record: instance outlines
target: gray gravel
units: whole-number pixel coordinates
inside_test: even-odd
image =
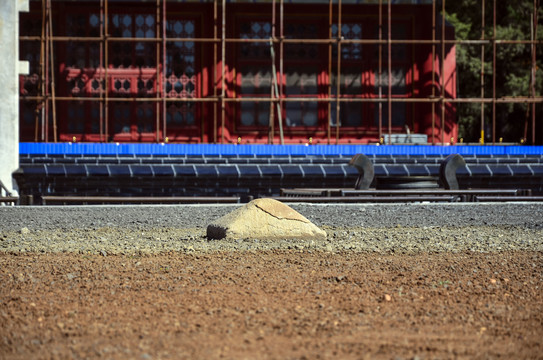
[[[380,228],[393,227],[397,225],[422,227],[427,226],[486,226],[509,225],[531,228],[543,228],[543,203],[469,203],[447,204],[416,204],[287,204],[319,226],[359,226]],[[206,227],[208,223],[244,204],[234,205],[159,205],[145,206],[68,206],[0,207],[0,230],[19,230],[23,227],[33,230],[74,229],[92,229],[100,227],[131,228],[153,228],[157,227],[192,228]]]
[[[288,204],[326,231],[329,237],[322,241],[301,241],[287,238],[273,241],[264,241],[256,239],[208,241],[204,234],[208,223],[242,205],[99,206],[17,207],[0,206],[0,252],[16,253],[35,252],[41,253],[56,252],[71,252],[107,255],[118,254],[149,254],[174,251],[193,252],[203,251],[260,250],[289,249],[303,251],[362,251],[396,253],[477,251],[488,252],[512,250],[543,251],[543,203],[498,203],[492,204],[477,203],[459,204],[412,204],[342,205]]]

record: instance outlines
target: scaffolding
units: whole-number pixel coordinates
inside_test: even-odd
[[[397,102],[431,104],[432,134],[429,141],[432,145],[449,143],[443,134],[446,104],[478,103],[481,107],[481,144],[485,138],[485,106],[489,104],[492,108],[492,143],[496,144],[496,104],[507,103],[520,103],[529,105],[531,133],[531,143],[536,144],[536,104],[543,102],[543,97],[536,95],[536,46],[542,42],[537,39],[538,3],[534,0],[531,23],[532,31],[530,40],[503,40],[496,37],[496,0],[493,0],[493,11],[492,38],[485,38],[485,0],[481,1],[482,15],[481,38],[468,40],[447,39],[444,18],[446,1],[430,0],[432,7],[432,39],[392,39],[392,1],[381,0],[372,2],[378,6],[378,38],[347,39],[342,36],[342,0],[328,0],[329,37],[322,39],[286,38],[284,32],[284,0],[274,0],[262,2],[271,6],[272,37],[268,39],[228,38],[226,34],[228,9],[231,3],[224,0],[213,0],[213,37],[168,37],[166,29],[168,6],[168,0],[156,0],[155,37],[119,37],[111,36],[108,23],[109,15],[108,7],[110,0],[99,0],[100,14],[99,36],[60,36],[53,34],[53,23],[51,0],[41,0],[42,10],[41,36],[20,36],[20,41],[40,41],[39,79],[38,96],[20,96],[21,100],[36,102],[35,141],[49,142],[50,121],[53,127],[53,143],[58,141],[56,104],[65,101],[98,102],[100,107],[100,141],[108,141],[109,117],[108,106],[113,102],[155,102],[156,142],[168,142],[166,115],[168,102],[212,103],[213,107],[213,143],[224,143],[224,132],[227,103],[244,102],[270,102],[269,143],[273,143],[273,137],[276,132],[273,107],[277,107],[280,138],[283,144],[283,121],[281,115],[286,102],[322,102],[328,105],[327,144],[337,144],[341,136],[340,115],[341,105],[346,102],[372,102],[378,105],[378,137],[383,141],[384,135],[388,133],[388,142],[392,141],[392,103]],[[245,42],[269,44],[274,55],[273,73],[283,79],[285,50],[285,44],[317,44],[327,46],[329,75],[334,68],[333,47],[336,46],[337,57],[335,61],[336,83],[329,81],[327,96],[286,97],[277,79],[273,80],[269,97],[229,97],[226,91],[226,47],[231,44]],[[220,84],[220,93],[215,85],[212,93],[207,96],[172,98],[166,95],[166,58],[167,44],[172,42],[187,42],[213,44],[213,63],[217,65],[220,56],[220,74],[213,70],[213,84]],[[113,97],[108,94],[108,65],[110,61],[109,45],[117,42],[150,42],[156,44],[156,95],[152,97]],[[98,96],[59,96],[55,91],[54,48],[59,42],[99,42],[99,73],[103,82],[100,86]],[[432,47],[432,94],[427,97],[392,97],[392,45],[404,45],[425,44]],[[381,80],[383,68],[387,69],[387,85],[379,84],[377,97],[342,97],[340,85],[342,69],[341,48],[352,44],[368,44],[379,45],[378,75]],[[449,98],[445,91],[445,46],[472,45],[481,46],[481,73],[480,77],[481,93],[479,97]],[[531,79],[529,96],[496,97],[496,58],[497,46],[503,44],[519,44],[531,46]],[[492,46],[492,96],[485,95],[485,46]],[[436,59],[440,65],[440,79],[436,82]],[[335,124],[331,124],[332,105],[335,105]],[[337,24],[337,35],[332,34],[332,24]],[[383,106],[387,106],[387,119],[383,119]],[[441,130],[441,136],[436,136],[436,126]],[[436,124],[437,113],[442,123]],[[386,10],[386,22],[383,15]],[[383,57],[384,47],[387,51]]]

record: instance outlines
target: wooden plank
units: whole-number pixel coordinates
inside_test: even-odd
[[[302,202],[325,203],[368,203],[391,202],[454,202],[458,200],[458,196],[378,196],[380,197],[372,196],[325,196],[321,197],[313,196],[302,196],[298,197],[282,196],[277,197],[271,197],[274,199],[283,202]]]
[[[510,201],[520,202],[524,201],[531,202],[535,202],[539,201],[543,202],[543,196],[475,196],[475,197],[474,201],[481,202],[512,202]]]
[[[341,194],[345,196],[366,195],[372,195],[377,196],[386,195],[507,195],[516,196],[521,194],[523,190],[515,189],[472,189],[458,190],[436,189],[412,189],[400,190],[397,189],[393,190],[342,190]]]
[[[0,202],[5,203],[17,203],[19,199],[19,197],[15,196],[0,196]]]
[[[96,204],[103,203],[101,204],[112,203],[240,203],[240,197],[197,197],[199,196],[191,197],[134,197],[112,196],[43,196],[42,201],[44,205],[51,203],[79,203]]]

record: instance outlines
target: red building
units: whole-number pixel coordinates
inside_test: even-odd
[[[70,1],[31,1],[31,12],[21,15],[20,43],[21,59],[30,61],[30,76],[21,76],[20,125],[22,141],[147,142],[220,143],[306,143],[311,138],[313,143],[373,143],[390,134],[414,133],[427,135],[428,143],[448,143],[458,137],[454,104],[440,99],[456,99],[455,47],[443,40],[454,39],[454,30],[442,22],[435,1],[396,1],[391,5],[384,1],[254,1],[124,1],[120,0]]]

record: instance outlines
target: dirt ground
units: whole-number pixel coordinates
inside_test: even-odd
[[[138,256],[109,256],[74,254],[0,254],[0,359],[217,359],[446,359],[503,358],[543,359],[543,253],[537,251],[394,254],[377,254],[369,252],[335,252],[298,250],[271,250],[267,251],[233,251],[202,253],[172,253]]]

